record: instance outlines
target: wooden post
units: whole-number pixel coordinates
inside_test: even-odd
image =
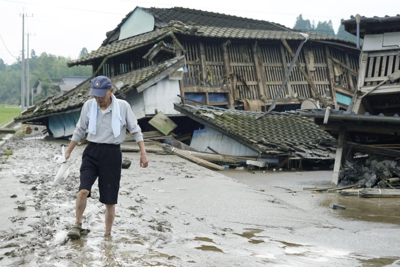
[[[116,76],[116,71],[115,64],[116,60],[115,62],[114,58],[110,58],[108,61],[110,68],[110,75],[111,77]]]
[[[180,81],[179,79],[180,90],[180,94],[183,98],[184,100],[185,94],[185,90],[184,81],[182,78]],[[177,48],[175,53],[177,57],[182,55],[182,50],[179,48]],[[185,101],[183,100],[182,100],[183,102]]]
[[[343,155],[343,153],[345,149],[346,129],[342,127],[339,130],[338,147],[337,147],[335,160],[333,173],[332,182],[333,184],[338,185],[339,181],[339,175],[342,161]]]
[[[262,95],[266,96],[265,89],[266,81],[265,77],[266,77],[264,68],[262,63],[259,49],[257,41],[255,41],[252,48],[253,52],[254,63],[255,65],[257,78],[259,89],[258,94],[259,92],[258,99],[260,99]]]
[[[353,79],[351,74],[352,73],[348,71],[348,81],[349,79],[348,83],[349,87],[348,89],[349,91],[353,91],[355,88],[354,89]],[[350,61],[348,53],[345,54],[346,58],[346,63],[349,68],[351,67],[350,65]]]
[[[232,73],[229,59],[229,55],[227,49],[227,47],[230,43],[229,39],[227,42],[226,42],[221,45],[223,54],[224,67],[226,80],[226,87],[227,85],[229,91],[228,96],[228,104],[230,109],[234,109],[234,100],[235,102],[234,95],[234,91],[236,90],[233,85]]]
[[[202,80],[204,84],[207,84],[207,67],[205,51],[205,47],[203,42],[201,40],[199,43],[200,50],[200,54],[201,68]]]
[[[283,46],[280,45],[281,56],[282,60],[283,72],[283,77],[285,77],[287,72],[289,68],[287,63],[286,58],[285,52]],[[292,94],[292,92],[291,83],[288,78],[288,80],[285,86],[286,86],[288,91],[291,96]],[[276,96],[271,96],[272,99],[276,98],[274,97]],[[285,46],[285,43],[283,41],[282,42]],[[285,39],[285,41],[287,45],[288,45],[286,41]],[[294,55],[293,53],[292,58]],[[283,80],[282,81],[283,83]]]
[[[311,62],[311,57],[314,58],[313,51],[309,51],[308,49],[309,48],[305,46],[303,49],[304,49],[305,58],[306,66],[307,73],[311,80],[313,80],[314,73],[313,72],[315,71],[314,62]],[[317,97],[310,85],[309,90],[310,94],[313,98]]]
[[[328,107],[328,105],[326,101],[322,97],[319,93],[313,81],[312,80],[302,67],[298,61],[296,61],[296,65],[297,67],[306,79],[312,89],[316,95],[323,105],[324,107]],[[286,40],[282,39],[281,41],[288,51],[293,58],[294,56],[294,54],[287,42]]]
[[[357,96],[359,91],[364,84],[366,72],[367,72],[368,58],[368,52],[365,52],[360,55],[360,64],[359,62],[360,67],[359,69],[357,87],[352,100],[351,108],[352,109],[348,111],[353,111],[357,114],[361,114],[365,110],[361,109],[361,101]],[[370,69],[372,69],[372,66],[370,66]]]
[[[334,74],[332,62],[330,58],[329,46],[326,46],[325,49],[327,63],[328,71],[328,75],[331,91],[332,98],[334,102],[335,109],[338,110],[339,110],[340,107],[339,106],[337,103],[335,86],[334,79],[335,79]]]

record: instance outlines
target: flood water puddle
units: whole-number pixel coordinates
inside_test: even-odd
[[[200,250],[207,251],[219,252],[223,253],[224,252],[220,249],[214,246],[212,246],[202,245],[201,247],[197,247],[195,248]]]
[[[364,198],[357,196],[343,196],[337,193],[335,194],[327,194],[321,204],[329,209],[330,204],[334,204],[344,206],[345,208],[344,210],[334,209],[330,209],[334,212],[339,216],[346,218],[359,220],[371,222],[384,223],[388,223],[400,225],[400,214],[395,210],[399,210],[400,206],[400,202],[398,198]]]
[[[214,243],[212,239],[205,237],[195,237],[195,239],[193,240],[207,242]]]
[[[238,233],[233,233],[239,236],[241,236],[245,238],[249,239],[253,238],[256,234],[263,232],[263,230],[259,229],[247,228],[245,229],[246,231],[240,234]]]
[[[399,265],[396,265],[400,263],[400,259],[398,258],[371,258],[373,259],[360,260],[360,263],[361,261],[363,267],[367,267],[384,266],[397,266]]]

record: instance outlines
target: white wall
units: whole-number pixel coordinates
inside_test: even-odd
[[[156,84],[144,90],[143,92],[139,93],[135,90],[133,90],[128,94],[126,99],[131,105],[133,111],[137,119],[143,118],[147,115],[155,115],[155,110],[163,112],[166,115],[181,114],[174,109],[174,103],[180,103],[180,98],[176,95],[180,94],[179,81],[175,80],[169,80],[168,77],[160,81]]]
[[[154,17],[150,14],[139,8],[136,8],[132,13],[130,16],[124,23],[121,27],[120,31],[119,40],[121,40],[144,33],[153,31],[155,23],[155,21]]]
[[[160,111],[167,115],[170,114],[181,114],[174,109],[174,103],[180,103],[180,98],[176,95],[180,95],[179,82],[178,80],[169,80],[168,77],[160,81],[156,84],[150,87],[143,91],[143,95],[145,107],[146,114],[155,114],[155,110]]]

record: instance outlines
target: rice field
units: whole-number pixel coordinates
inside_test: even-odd
[[[21,113],[21,109],[17,106],[7,105],[1,104],[0,107],[0,127],[2,127],[13,120],[16,117]]]

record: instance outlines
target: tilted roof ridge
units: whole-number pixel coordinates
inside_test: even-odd
[[[273,22],[265,20],[254,19],[252,18],[244,17],[233,15],[228,14],[209,11],[202,10],[198,9],[194,9],[182,7],[162,8],[152,7],[150,8],[138,7],[144,10],[148,11],[154,16],[160,19],[161,19],[158,15],[158,14],[151,13],[151,10],[164,11],[164,10],[183,11],[188,13],[192,12],[193,13],[197,13],[202,14],[213,17],[220,18],[230,18],[235,20],[236,21],[239,19],[245,21],[252,22],[269,25],[277,27],[281,29],[282,30],[288,30],[288,31],[292,30],[292,29],[278,23]]]

